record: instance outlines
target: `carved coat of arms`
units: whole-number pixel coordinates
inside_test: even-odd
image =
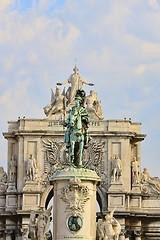
[[[84,206],[86,202],[90,199],[89,196],[89,190],[87,186],[80,185],[81,180],[79,179],[72,179],[71,178],[70,183],[68,186],[64,187],[61,193],[62,193],[62,195],[61,199],[65,202],[67,203],[66,212],[68,212],[74,215],[81,214],[84,212]]]

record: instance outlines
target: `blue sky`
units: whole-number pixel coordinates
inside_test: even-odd
[[[7,131],[7,120],[16,120],[18,116],[30,118],[44,118],[43,107],[50,101],[50,88],[54,88],[57,82],[64,82],[72,72],[76,56],[79,72],[86,81],[95,83],[94,90],[98,92],[99,97],[102,102],[105,119],[115,119],[132,118],[132,121],[138,122],[142,122],[142,132],[147,134],[147,138],[142,143],[142,167],[148,167],[152,176],[160,176],[159,171],[160,150],[159,146],[160,138],[160,93],[159,95],[160,84],[160,1],[156,0],[75,0],[33,0],[0,0],[0,98],[1,120],[0,131],[3,132]],[[1,134],[0,141],[0,164],[6,167],[7,151],[7,143]]]

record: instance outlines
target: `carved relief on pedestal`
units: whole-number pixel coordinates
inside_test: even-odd
[[[84,206],[86,202],[90,199],[89,196],[89,190],[87,186],[85,186],[81,185],[81,181],[82,180],[74,178],[76,179],[71,179],[68,186],[64,187],[61,193],[62,193],[62,197],[61,198],[66,204],[67,202],[66,211],[67,212],[71,214],[76,216],[77,215],[81,215],[84,211]]]
[[[147,194],[160,194],[160,179],[157,177],[151,177],[151,176],[148,171],[147,168],[144,168],[143,172],[140,174],[140,178],[141,188],[142,193]]]

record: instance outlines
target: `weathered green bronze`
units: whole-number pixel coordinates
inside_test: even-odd
[[[81,217],[79,216],[70,216],[68,220],[68,227],[70,231],[76,232],[82,228],[83,222]]]
[[[88,132],[89,122],[89,115],[85,107],[84,108],[85,92],[83,89],[79,89],[76,93],[75,98],[75,106],[74,106],[70,109],[68,118],[63,125],[67,127],[67,129],[65,135],[65,140],[66,146],[69,150],[70,163],[78,167],[82,167],[82,162],[83,150],[88,147],[88,143],[90,139]]]

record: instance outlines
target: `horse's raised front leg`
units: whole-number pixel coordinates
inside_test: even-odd
[[[80,147],[79,151],[80,149],[79,158],[78,165],[79,167],[82,166],[82,161],[83,153],[84,143],[82,140],[79,145],[79,149]]]
[[[69,147],[70,152],[69,150],[70,156],[70,162],[73,163],[74,163],[74,153],[75,143],[73,140],[71,143],[70,149]]]

